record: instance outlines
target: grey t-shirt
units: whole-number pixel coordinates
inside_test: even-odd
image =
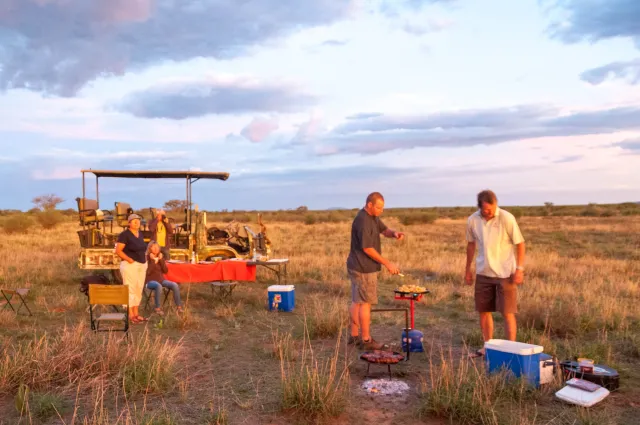
[[[364,252],[364,248],[374,248],[377,252],[381,254],[381,243],[380,234],[388,228],[380,219],[381,218],[370,215],[362,208],[356,216],[352,224],[351,235],[351,243],[350,252],[347,261],[347,268],[360,273],[373,273],[381,270],[381,264],[375,261]]]

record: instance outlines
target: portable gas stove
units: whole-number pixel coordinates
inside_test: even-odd
[[[415,325],[415,307],[414,303],[421,300],[424,295],[431,292],[425,288],[423,291],[413,292],[405,292],[398,290],[394,290],[396,300],[408,300],[410,303],[410,308],[392,308],[372,309],[371,312],[382,312],[401,311],[405,313],[405,327],[403,331],[401,339],[402,351],[407,353],[406,356],[397,352],[381,350],[369,351],[362,354],[359,358],[368,362],[367,371],[367,377],[369,374],[369,368],[372,363],[375,364],[387,365],[390,378],[391,376],[391,365],[395,365],[401,361],[409,361],[411,352],[423,352],[423,333],[414,329]]]
[[[402,343],[402,350],[409,352],[424,352],[423,343],[423,333],[415,329],[415,307],[414,303],[421,300],[424,295],[431,292],[425,288],[423,291],[417,292],[405,292],[398,290],[394,290],[396,300],[408,300],[410,303],[410,327],[403,330],[401,339]]]

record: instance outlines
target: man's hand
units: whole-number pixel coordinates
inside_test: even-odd
[[[473,285],[474,279],[472,271],[469,269],[467,269],[465,273],[465,284],[468,285]]]
[[[524,274],[523,270],[517,269],[512,277],[512,283],[519,285],[523,283],[524,278]]]
[[[130,264],[133,264],[134,262],[134,260],[133,259],[129,257],[126,261]]]
[[[399,268],[393,264],[391,263],[386,263],[385,266],[389,272],[390,274],[395,275],[399,274],[400,272]]]
[[[159,253],[158,253],[157,257],[158,259],[162,259],[163,258],[163,254],[161,252]]]
[[[403,240],[405,235],[403,232],[394,232],[393,235],[394,238],[398,240]]]

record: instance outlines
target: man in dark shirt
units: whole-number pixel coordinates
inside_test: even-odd
[[[374,192],[367,197],[365,207],[358,212],[352,224],[351,235],[351,247],[347,262],[347,270],[351,281],[352,297],[352,304],[350,308],[351,326],[349,344],[357,343],[366,350],[382,349],[384,345],[376,342],[370,335],[370,317],[371,305],[378,304],[377,293],[377,275],[383,264],[391,274],[399,274],[399,269],[381,255],[381,246],[380,233],[386,237],[400,240],[404,238],[404,233],[389,229],[379,218],[384,208],[384,198],[380,193]],[[362,334],[359,341],[359,329]]]

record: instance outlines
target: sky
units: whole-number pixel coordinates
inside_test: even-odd
[[[230,174],[228,181],[199,181],[193,185],[193,199],[202,209],[217,210],[360,207],[369,192],[382,191],[387,207],[472,206],[480,189],[493,189],[502,205],[580,204],[640,201],[640,25],[640,2],[631,0],[246,0],[0,0],[0,209],[30,209],[35,196],[52,193],[65,199],[60,208],[76,208],[75,198],[82,195],[81,169],[224,171]],[[118,200],[142,209],[185,197],[183,180],[100,179],[100,207],[108,209]],[[87,197],[95,199],[94,180],[87,179]]]

